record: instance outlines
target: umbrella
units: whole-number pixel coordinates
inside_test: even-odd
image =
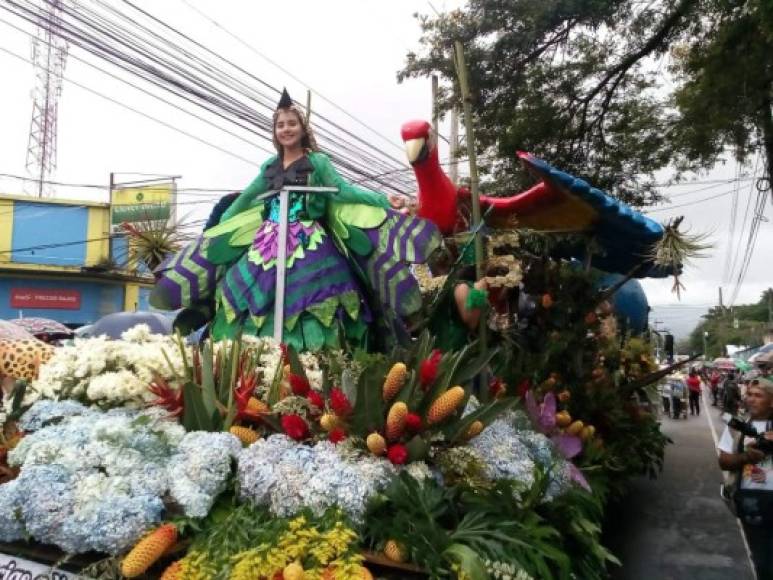
[[[736,365],[735,360],[731,358],[716,358],[713,362],[713,367],[717,369],[724,370],[736,370]]]
[[[12,323],[25,329],[34,336],[47,335],[51,337],[68,336],[72,335],[73,331],[63,324],[52,319],[35,317],[30,317],[26,318],[20,318],[11,320]]]
[[[140,324],[145,324],[149,326],[152,333],[161,334],[172,334],[172,321],[164,315],[152,312],[140,311],[136,312],[120,312],[107,315],[100,319],[92,325],[88,331],[88,335],[93,336],[107,335],[110,339],[120,339],[122,333]]]
[[[752,367],[752,365],[745,361],[741,360],[735,360],[735,364],[738,369],[745,372],[750,370]]]
[[[23,328],[4,320],[0,320],[0,340],[27,340],[34,339],[33,335]]]

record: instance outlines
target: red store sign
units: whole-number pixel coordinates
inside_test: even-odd
[[[81,291],[73,290],[47,289],[28,288],[11,288],[11,308],[22,309],[32,309],[36,308],[51,309],[76,310],[80,309],[81,305]]]

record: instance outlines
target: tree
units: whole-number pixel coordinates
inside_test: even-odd
[[[708,332],[707,342],[707,355],[711,358],[724,355],[726,344],[756,346],[762,345],[768,324],[768,297],[773,295],[773,289],[766,289],[757,303],[735,306],[732,311],[718,306],[713,308],[703,317],[703,321],[691,332],[689,339],[689,351],[698,352],[703,351],[704,332]]]
[[[690,170],[713,165],[723,154],[726,147],[731,147],[740,162],[747,162],[758,152],[763,154],[765,173],[770,177],[773,172],[773,108],[773,4],[768,0],[715,0],[703,2],[705,15],[691,24],[686,41],[675,48],[673,70],[682,84],[673,94],[673,101],[678,113],[673,125],[672,135],[682,168]]]
[[[515,167],[515,149],[530,150],[634,205],[641,206],[658,201],[653,172],[678,161],[682,170],[712,167],[726,144],[736,146],[741,157],[758,148],[768,151],[768,159],[773,158],[768,142],[752,136],[765,134],[770,123],[770,51],[771,31],[770,0],[658,0],[645,4],[632,0],[469,0],[465,9],[432,17],[420,15],[422,53],[410,53],[398,79],[439,73],[447,82],[439,103],[444,111],[460,101],[450,52],[455,39],[464,41],[473,91],[476,134],[488,191],[507,193],[524,186]],[[743,104],[737,103],[716,119],[699,109],[720,110],[734,89],[754,85]],[[727,53],[720,52],[745,33],[749,35],[734,54],[745,62],[739,71],[729,65]],[[671,69],[681,84],[675,93],[668,92],[662,72],[672,52],[675,56]],[[718,76],[723,89],[713,87]],[[736,120],[738,110],[745,114]]]

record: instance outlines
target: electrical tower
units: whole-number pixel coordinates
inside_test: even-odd
[[[58,101],[62,90],[62,76],[67,58],[68,48],[67,42],[59,36],[63,0],[40,0],[41,4],[35,36],[32,41],[32,58],[35,69],[35,85],[32,92],[33,105],[26,160],[26,171],[35,180],[28,183],[27,193],[41,197],[53,195],[53,188],[49,182],[53,176],[56,166],[57,118]]]

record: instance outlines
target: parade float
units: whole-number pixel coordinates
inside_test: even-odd
[[[54,350],[34,342],[3,342],[0,373],[20,379],[5,398],[0,460],[0,552],[53,564],[87,578],[246,579],[448,578],[604,578],[616,560],[600,542],[605,503],[622,494],[630,477],[658,473],[667,441],[647,407],[647,387],[659,374],[629,306],[616,302],[616,291],[640,277],[676,275],[696,243],[628,208],[596,188],[526,153],[519,156],[538,182],[533,189],[507,198],[481,198],[486,219],[471,224],[465,216],[465,194],[450,190],[442,170],[421,167],[438,159],[432,136],[415,123],[402,130],[419,185],[417,216],[394,210],[376,196],[337,180],[325,156],[309,155],[308,166],[295,167],[291,186],[269,161],[256,182],[202,236],[158,265],[155,304],[180,311],[178,329],[205,324],[211,336],[191,342],[181,336],[159,336],[140,324],[113,341],[103,337],[80,339]],[[464,277],[468,263],[476,263],[481,276]]]

